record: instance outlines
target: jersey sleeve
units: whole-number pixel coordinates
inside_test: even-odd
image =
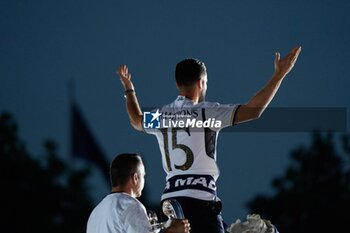
[[[240,106],[239,104],[222,104],[216,103],[212,105],[202,109],[202,116],[204,120],[213,119],[214,119],[221,122],[221,126],[220,129],[223,128],[234,125],[235,118],[236,114],[237,111]]]
[[[146,211],[144,207],[139,204],[135,204],[127,209],[127,211],[125,215],[125,222],[124,220],[125,228],[124,226],[125,232],[132,233],[149,233],[151,229],[151,225],[148,219]]]

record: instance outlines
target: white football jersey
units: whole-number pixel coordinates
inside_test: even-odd
[[[215,182],[219,175],[219,170],[216,163],[216,146],[218,133],[222,128],[233,125],[236,110],[239,105],[223,105],[218,103],[208,102],[203,102],[195,104],[189,99],[183,96],[178,96],[175,101],[157,110],[157,115],[153,114],[152,120],[158,120],[157,127],[147,128],[144,117],[144,128],[147,133],[154,134],[157,138],[162,157],[163,168],[167,174],[166,178],[167,182],[162,199],[178,196],[186,196],[206,200],[213,200],[216,196],[216,187]]]
[[[90,215],[87,224],[87,233],[150,233],[151,225],[148,219],[146,210],[142,203],[136,199],[125,193],[111,193],[104,198],[94,209]]]

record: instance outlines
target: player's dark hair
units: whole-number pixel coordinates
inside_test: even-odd
[[[121,185],[125,185],[133,174],[138,172],[138,168],[141,163],[142,165],[142,160],[140,155],[135,153],[124,153],[116,156],[113,160],[110,167],[110,178],[112,186],[113,187],[119,186]]]
[[[193,85],[196,81],[200,79],[203,74],[206,74],[206,69],[205,64],[197,59],[189,58],[179,62],[176,66],[175,72],[175,76],[176,82],[179,86],[188,86]]]

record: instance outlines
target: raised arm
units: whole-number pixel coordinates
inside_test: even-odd
[[[126,106],[127,112],[129,116],[130,122],[131,124],[136,130],[143,131],[142,122],[142,118],[143,114],[139,105],[136,95],[135,91],[134,86],[131,80],[131,74],[130,74],[126,65],[123,65],[118,68],[117,73],[124,88],[126,101]]]
[[[265,109],[271,101],[279,88],[282,82],[285,77],[292,69],[296,62],[302,47],[297,47],[292,49],[288,55],[282,59],[280,57],[280,53],[278,52],[275,53],[275,62],[274,60],[275,71],[272,77],[266,85],[254,96],[245,104],[240,106],[240,107],[237,111],[234,124],[236,124],[255,119],[259,118]]]

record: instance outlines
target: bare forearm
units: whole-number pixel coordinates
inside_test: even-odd
[[[126,105],[127,113],[128,113],[131,125],[136,129],[141,131],[143,130],[142,125],[142,116],[143,114],[137,99],[135,92],[130,93],[126,94]]]
[[[290,72],[294,65],[298,57],[301,50],[300,46],[291,50],[291,51],[285,58],[281,59],[279,52],[275,53],[275,59],[274,63],[275,67],[275,73],[267,84],[252,98],[247,103],[243,105],[239,108],[237,114],[236,112],[235,124],[259,118],[260,116],[269,104],[275,95],[281,84],[286,75]]]
[[[236,115],[236,118],[235,123],[241,123],[247,121],[253,120],[259,118],[264,111],[267,107],[275,95],[279,88],[283,79],[281,76],[275,73],[268,83],[256,94],[245,104],[240,107]]]
[[[251,108],[255,108],[258,113],[261,114],[263,110],[267,107],[275,95],[279,88],[282,82],[282,79],[278,77],[280,75],[275,74],[274,75],[266,85],[254,96],[251,99],[246,105]]]
[[[127,113],[128,113],[131,125],[136,129],[141,131],[143,130],[142,123],[142,115],[143,115],[134,90],[134,86],[131,80],[131,73],[129,73],[128,68],[126,65],[122,65],[118,68],[117,73],[120,78],[120,80],[123,86],[125,91],[126,105]]]

